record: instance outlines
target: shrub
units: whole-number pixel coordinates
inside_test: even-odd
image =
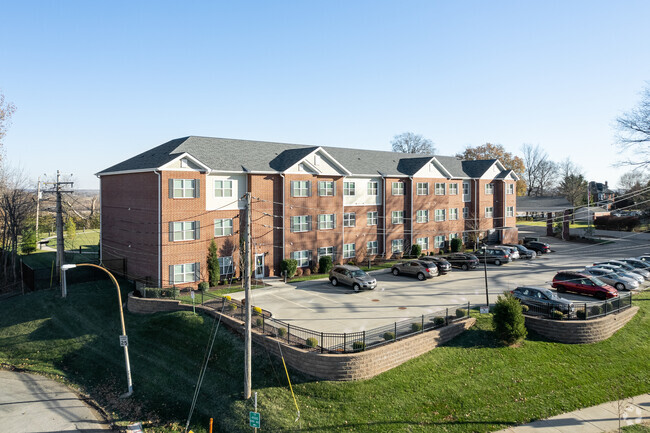
[[[232,298],[228,295],[226,295],[222,297],[227,301],[231,301]]]
[[[149,298],[174,298],[178,297],[179,291],[176,287],[162,288],[156,288],[146,287],[143,289],[144,293],[144,297]]]
[[[25,254],[29,254],[37,249],[37,237],[34,228],[27,228],[22,231],[21,251]]]
[[[293,278],[296,272],[297,268],[297,261],[294,259],[284,259],[281,263],[281,271],[286,272],[287,278]]]
[[[411,253],[410,255],[414,257],[418,257],[421,255],[422,251],[422,249],[420,245],[419,244],[415,244],[411,246]]]
[[[232,312],[236,311],[238,307],[237,304],[233,303],[229,303],[227,309]]]
[[[357,350],[360,351],[365,350],[365,343],[362,341],[354,341],[353,344],[353,350]]]
[[[459,238],[453,238],[450,244],[451,252],[458,252],[461,250],[462,246],[462,240]]]
[[[209,286],[210,285],[206,282],[204,281],[200,283],[199,282],[198,288],[201,292],[205,292],[208,290]]]
[[[467,316],[468,314],[468,310],[466,309],[456,309],[456,316],[457,318],[461,318]]]
[[[433,321],[435,326],[440,326],[445,324],[445,318],[443,317],[434,317]]]
[[[318,341],[316,338],[312,337],[308,338],[307,337],[306,344],[307,346],[313,348],[318,346]]]
[[[564,313],[558,310],[553,310],[551,314],[551,317],[556,320],[560,320],[564,317]]]
[[[283,338],[287,335],[287,329],[285,328],[280,328],[277,330],[279,338],[280,337]]]
[[[218,259],[217,247],[216,243],[213,239],[209,245],[207,259],[208,277],[210,285],[214,287],[219,283],[220,277],[220,269]]]
[[[395,338],[395,333],[393,332],[385,332],[383,335],[384,340],[388,341],[396,339]]]
[[[527,305],[523,305],[522,303],[522,312],[525,313],[529,311],[530,309],[531,308]]]
[[[356,265],[355,261],[353,260],[351,260],[346,264],[351,265]]]
[[[324,274],[329,273],[333,266],[332,257],[330,256],[324,256],[320,257],[319,262],[318,261],[319,267],[318,272],[322,274]]]
[[[411,328],[413,332],[417,332],[422,330],[422,324],[419,322],[415,322],[411,324]]]
[[[521,341],[527,336],[527,330],[525,326],[525,320],[520,302],[507,291],[503,296],[499,296],[493,310],[493,327],[499,339],[508,345],[512,345]]]
[[[304,276],[308,276],[311,275],[311,269],[309,268],[304,268],[303,270],[303,274]]]
[[[256,306],[254,306],[253,309],[254,312],[261,315],[262,313],[262,309],[260,307]]]
[[[598,305],[595,305],[590,308],[590,316],[595,316],[599,315],[603,313],[603,311],[602,307]]]
[[[295,273],[295,277],[301,277],[303,274],[303,269],[301,268],[297,268]]]
[[[264,323],[264,319],[262,317],[258,317],[256,320],[256,326],[261,327],[262,327]]]
[[[584,320],[586,317],[586,310],[578,310],[576,313],[576,317],[581,320]]]

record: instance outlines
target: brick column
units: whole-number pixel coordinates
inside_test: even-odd
[[[546,225],[547,231],[546,235],[548,236],[552,236],[554,235],[553,226],[553,214],[552,212],[548,212],[547,215],[547,223]]]
[[[565,209],[563,213],[563,225],[562,238],[565,240],[569,240],[570,234],[569,228],[571,217],[571,213],[573,212],[569,209]]]

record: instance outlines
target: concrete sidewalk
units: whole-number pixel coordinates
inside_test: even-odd
[[[618,431],[620,415],[620,426],[626,426],[650,421],[650,394],[644,394],[626,399],[620,401],[620,411],[618,402],[608,402],[600,405],[578,410],[535,422],[502,430],[495,433],[594,433]]]

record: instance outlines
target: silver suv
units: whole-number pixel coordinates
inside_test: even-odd
[[[348,265],[335,265],[329,274],[329,279],[332,285],[335,286],[342,284],[351,286],[355,291],[359,291],[361,289],[368,289],[372,290],[376,288],[377,284],[377,280],[356,266]]]
[[[408,275],[414,275],[421,281],[438,275],[438,269],[435,263],[421,260],[413,260],[410,261],[399,263],[393,266],[391,272],[396,276],[401,274]]]

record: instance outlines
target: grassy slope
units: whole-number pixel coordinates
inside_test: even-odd
[[[295,410],[281,363],[259,347],[254,346],[253,388],[257,393],[263,428],[267,431],[295,431],[299,424],[306,431],[414,432],[437,431],[464,432],[489,431],[614,399],[618,395],[634,395],[650,391],[647,356],[650,351],[650,293],[646,292],[634,301],[642,309],[627,327],[605,342],[583,346],[555,344],[532,335],[521,348],[503,348],[494,341],[488,316],[480,317],[477,326],[450,343],[371,380],[353,383],[319,382],[292,371],[291,375],[301,413],[301,421],[294,424]],[[143,316],[126,313],[135,396],[127,401],[115,398],[126,389],[123,354],[118,344],[119,320],[114,288],[109,281],[70,286],[67,300],[61,299],[56,292],[48,291],[11,299],[0,304],[0,361],[11,365],[61,376],[74,383],[123,420],[157,420],[163,425],[176,421],[184,426],[198,372],[213,321],[187,312],[165,313]],[[247,412],[253,408],[241,400],[243,376],[243,344],[239,338],[221,327],[193,421],[195,432],[205,431],[208,417],[215,417],[216,431],[248,431]],[[172,426],[156,431],[174,431]]]

